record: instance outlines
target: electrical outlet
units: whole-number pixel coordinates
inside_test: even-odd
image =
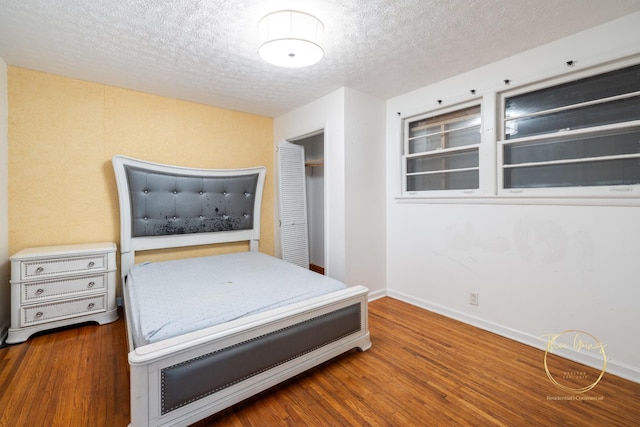
[[[479,294],[475,292],[471,292],[469,295],[469,303],[472,305],[478,306],[479,304]]]

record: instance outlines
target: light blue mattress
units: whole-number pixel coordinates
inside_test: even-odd
[[[135,347],[155,342],[233,320],[248,315],[254,314],[346,288],[345,284],[341,282],[258,252],[242,252],[232,254],[159,262],[136,264],[129,272],[124,290],[128,295],[129,306],[126,311],[134,330],[132,334]]]

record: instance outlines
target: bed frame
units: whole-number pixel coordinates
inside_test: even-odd
[[[326,295],[143,346],[134,347],[127,297],[127,292],[123,292],[129,344],[131,427],[147,426],[189,425],[352,349],[367,350],[371,345],[368,329],[367,287],[353,286]],[[193,169],[159,164],[115,155],[113,159],[120,205],[121,238],[120,242],[122,285],[126,286],[127,271],[133,266],[136,252],[147,250],[242,241],[249,241],[249,249],[257,252],[260,233],[260,213],[265,171],[263,167],[232,170]]]

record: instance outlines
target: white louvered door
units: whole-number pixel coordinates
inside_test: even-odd
[[[282,259],[308,269],[309,263],[308,230],[305,179],[305,162],[304,147],[284,141],[278,145],[280,212]]]

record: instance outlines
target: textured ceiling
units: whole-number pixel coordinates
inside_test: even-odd
[[[0,0],[0,58],[10,65],[273,117],[280,115],[345,86],[385,99],[393,97],[614,19],[640,10],[640,0],[303,0]],[[278,68],[262,61],[257,54],[257,23],[262,16],[279,9],[302,10],[318,17],[325,25],[325,58],[316,65],[301,69]]]

